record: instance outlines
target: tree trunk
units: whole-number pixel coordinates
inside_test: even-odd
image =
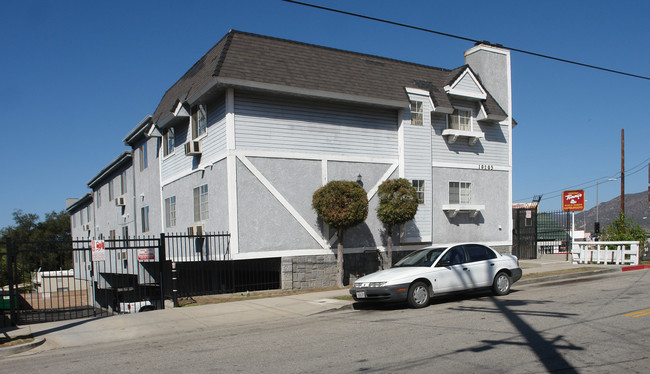
[[[392,267],[392,255],[393,245],[392,230],[392,226],[388,225],[386,230],[387,234],[387,253],[386,262],[384,266],[388,269]]]
[[[344,288],[343,279],[343,229],[338,229],[337,235],[338,239],[337,254],[337,288]]]

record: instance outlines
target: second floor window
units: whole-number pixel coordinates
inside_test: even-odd
[[[467,182],[449,182],[449,204],[471,204],[471,183]]]
[[[208,202],[208,185],[206,184],[199,187],[193,188],[194,210],[194,221],[198,222],[209,219]]]
[[[200,105],[195,107],[191,118],[192,128],[192,139],[196,139],[206,133],[207,129],[207,113],[206,109],[204,105]]]
[[[164,133],[163,138],[163,156],[166,156],[171,154],[174,153],[175,143],[175,137],[174,128],[170,128]]]
[[[109,201],[112,201],[114,197],[114,180],[110,180],[109,183],[108,187],[109,193]]]
[[[472,131],[472,125],[471,127],[472,120],[471,115],[472,117],[471,111],[466,109],[455,109],[453,113],[449,115],[449,128],[452,129],[464,131]]]
[[[97,191],[96,201],[96,205],[98,208],[101,207],[101,186],[100,186]]]
[[[140,160],[140,171],[142,171],[148,167],[147,145],[147,143],[146,142],[139,148]]]
[[[423,124],[423,107],[422,102],[416,101],[411,101],[410,104],[411,120],[411,124],[414,125],[422,126]]]
[[[121,195],[124,195],[127,191],[127,184],[126,171],[125,171],[120,175],[121,185]]]

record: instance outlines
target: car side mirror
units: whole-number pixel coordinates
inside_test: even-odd
[[[447,260],[442,260],[437,263],[437,267],[442,267],[451,266],[451,261]]]

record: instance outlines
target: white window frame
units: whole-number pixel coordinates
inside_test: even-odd
[[[96,207],[99,208],[101,207],[101,186],[97,189],[96,198]]]
[[[463,107],[454,107],[453,113],[447,116],[447,128],[450,129],[469,132],[473,132],[473,111],[471,108]],[[469,116],[461,116],[461,112],[468,112]],[[461,124],[461,119],[467,119],[467,124]]]
[[[142,233],[147,232],[150,230],[149,217],[149,206],[143,206],[145,207],[141,207],[141,215]]]
[[[139,148],[140,160],[140,171],[147,169],[148,165],[147,145],[147,141]]]
[[[163,157],[166,157],[171,155],[174,154],[175,148],[175,132],[173,127],[170,128],[166,130],[163,136]]]
[[[208,186],[209,185],[205,184],[200,186],[193,189],[194,209],[194,222],[199,222],[209,219],[208,190]]]
[[[416,193],[418,197],[418,203],[420,204],[424,204],[425,202],[425,180],[412,180],[411,182],[416,191]]]
[[[175,227],[176,223],[176,196],[172,196],[166,199],[165,200],[165,216],[166,220],[165,224],[167,228]]]
[[[193,108],[191,119],[191,136],[192,140],[196,140],[201,138],[207,134],[207,109],[205,105],[199,105]]]
[[[121,195],[125,195],[128,192],[127,187],[127,179],[126,170],[120,174],[121,190]]]
[[[114,195],[114,179],[111,179],[108,184],[109,196],[109,201],[112,201],[115,196]]]
[[[410,102],[411,124],[417,126],[423,126],[424,122],[424,103],[420,101],[412,100]]]
[[[449,205],[471,205],[471,182],[463,181],[449,181],[449,191],[448,195],[449,199]],[[452,184],[458,184],[457,191],[457,196],[452,196],[452,188]],[[453,201],[452,197],[454,197]]]

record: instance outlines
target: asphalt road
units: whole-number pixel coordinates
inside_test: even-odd
[[[647,373],[650,366],[650,315],[634,312],[650,311],[650,271],[635,271],[581,280],[514,286],[511,295],[496,298],[484,293],[467,296],[438,299],[428,308],[414,310],[399,306],[365,307],[361,310],[344,310],[305,317],[287,318],[266,323],[235,324],[216,330],[195,329],[164,338],[140,339],[127,342],[61,349],[11,357],[0,361],[0,372],[62,372],[71,373],[160,372],[164,373],[193,372],[297,373],[352,372],[493,373],[498,372],[525,373],[561,372],[598,373],[608,372]]]

